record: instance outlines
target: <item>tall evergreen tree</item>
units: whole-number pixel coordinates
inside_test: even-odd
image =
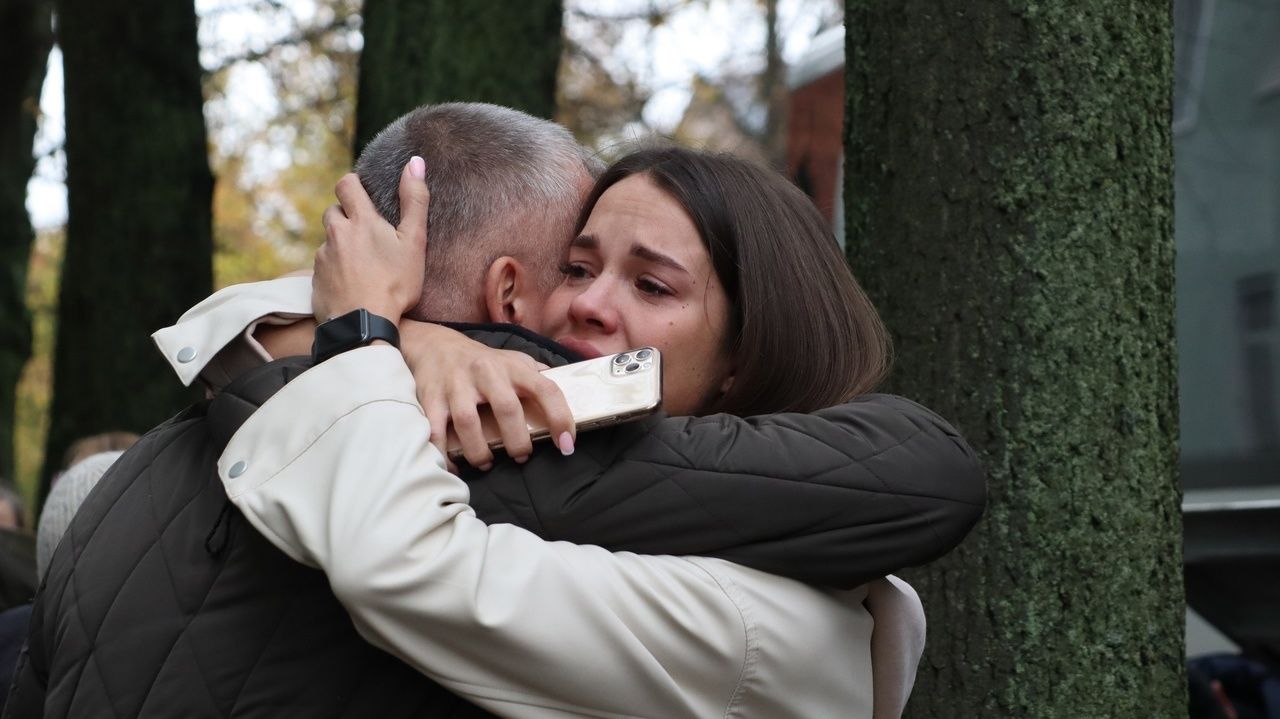
[[[847,116],[845,200],[851,264],[882,311],[897,343],[895,390],[925,402],[955,422],[984,456],[989,476],[988,514],[964,546],[945,560],[910,575],[926,602],[931,634],[909,714],[914,717],[996,716],[1071,717],[1185,716],[1179,491],[1176,474],[1177,403],[1173,326],[1172,148],[1170,127],[1172,31],[1168,3],[1031,3],[989,0],[959,5],[941,0],[847,0]]]
[[[561,51],[562,0],[526,0],[516,3],[501,3],[484,0],[366,0],[363,15],[364,42],[359,71],[355,142],[356,153],[386,124],[420,104],[450,101],[481,101],[509,106],[543,118],[551,118],[554,111],[555,86]]]
[[[0,157],[6,158],[0,164],[0,478],[13,482],[15,465],[14,435],[16,387],[23,368],[31,352],[31,320],[24,296],[33,233],[25,205],[26,187],[34,168],[32,149],[40,98],[52,37],[50,0],[0,0],[0,64],[5,70],[0,76]]]
[[[112,429],[145,430],[179,409],[192,397],[177,383],[148,336],[211,292],[211,174],[208,165],[194,5],[190,0],[56,0],[57,36],[64,58],[68,205],[67,245],[60,287],[52,405],[42,493],[68,444],[80,436]]]

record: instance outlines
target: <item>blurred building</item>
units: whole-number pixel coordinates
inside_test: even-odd
[[[814,200],[819,209],[831,224],[842,246],[844,242],[842,191],[844,84],[844,27],[836,26],[817,36],[801,59],[789,68],[788,79],[790,94],[787,123],[786,171],[789,177]]]

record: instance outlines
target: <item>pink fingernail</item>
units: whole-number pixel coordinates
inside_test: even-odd
[[[563,432],[558,439],[558,445],[563,455],[568,456],[573,454],[575,449],[572,436],[567,432]]]
[[[411,159],[409,163],[409,168],[411,176],[418,179],[425,179],[425,162],[423,158],[415,155]]]
[[[486,472],[491,470],[493,466],[492,463],[484,463],[475,468],[479,470],[479,471]]]

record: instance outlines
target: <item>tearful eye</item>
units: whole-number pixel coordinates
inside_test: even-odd
[[[588,276],[588,271],[583,265],[576,263],[564,263],[559,268],[560,273],[567,278],[574,279],[580,279]]]
[[[652,280],[641,278],[636,281],[636,288],[646,295],[657,296],[662,296],[671,295],[672,293],[668,288]]]

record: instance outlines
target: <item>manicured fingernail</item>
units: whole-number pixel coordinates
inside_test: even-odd
[[[414,155],[410,160],[409,165],[410,175],[418,179],[425,179],[425,162],[422,157]]]
[[[516,462],[520,464],[526,463],[530,457],[527,455],[521,455],[519,456],[514,456],[513,459]]]
[[[567,456],[574,454],[574,442],[572,436],[567,432],[563,432],[558,439],[558,445],[563,455]]]
[[[493,464],[491,463],[485,463],[477,467],[478,470],[484,472],[491,471]]]

